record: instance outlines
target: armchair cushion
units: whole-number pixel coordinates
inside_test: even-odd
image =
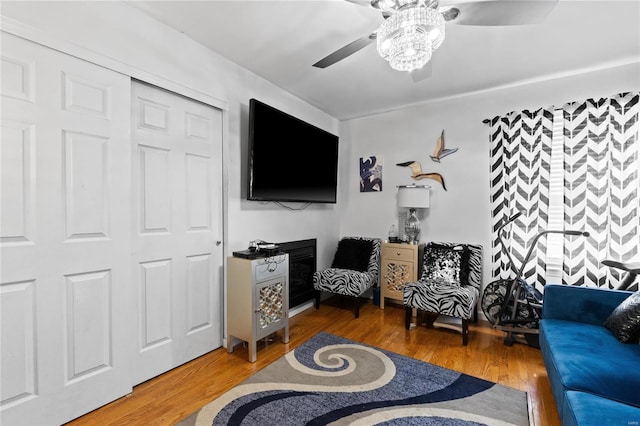
[[[427,281],[433,280],[453,285],[461,285],[465,286],[468,284],[469,252],[465,246],[461,245],[444,245],[435,243],[431,243],[425,248],[423,274],[420,280]]]
[[[315,289],[321,291],[327,291],[332,293],[350,296],[359,296],[377,283],[377,275],[370,273],[338,268],[330,268],[314,273],[313,282]]]
[[[367,272],[372,250],[372,241],[367,239],[359,239],[345,238],[340,240],[332,263],[331,268],[340,269],[347,269],[362,272]]]
[[[457,284],[453,285],[447,282],[440,280],[431,280],[433,281],[407,283],[404,288],[403,295],[403,301],[405,306],[463,319],[472,319],[479,296],[478,290],[472,286],[463,287]]]

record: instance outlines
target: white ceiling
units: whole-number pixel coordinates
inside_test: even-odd
[[[395,71],[376,53],[375,42],[345,59],[325,69],[311,67],[315,62],[348,43],[375,31],[383,19],[379,11],[343,0],[219,1],[134,1],[129,3],[269,81],[301,98],[338,119],[352,118],[461,94],[640,61],[640,0],[610,1],[583,1],[561,0],[542,24],[494,27],[447,24],[445,42],[434,54],[431,63],[431,77],[415,83],[408,73]],[[441,0],[440,5],[456,4],[451,0]]]

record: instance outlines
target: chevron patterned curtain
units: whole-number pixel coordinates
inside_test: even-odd
[[[503,117],[496,117],[489,121],[490,125],[491,167],[492,238],[492,260],[493,274],[495,278],[509,278],[511,274],[507,257],[501,250],[501,245],[497,231],[502,222],[517,212],[523,213],[507,231],[506,244],[510,254],[516,264],[516,268],[520,267],[528,249],[528,243],[542,230],[546,228],[548,221],[550,165],[553,109],[540,109],[533,112],[526,111],[510,113]],[[527,280],[544,282],[544,256],[535,264],[529,264],[523,275]],[[546,240],[540,239],[541,254],[547,252],[544,248]]]
[[[490,146],[492,229],[492,268],[494,279],[513,276],[497,235],[497,229],[504,220],[519,211],[523,213],[507,230],[505,245],[519,268],[535,236],[543,230],[556,229],[589,231],[590,237],[558,237],[554,235],[540,239],[523,276],[528,282],[543,285],[548,281],[574,285],[616,287],[621,279],[621,273],[601,265],[603,259],[627,261],[638,257],[640,241],[640,197],[638,95],[635,91],[606,98],[566,104],[560,109],[548,108],[535,111],[514,112],[485,121],[490,127]]]
[[[564,219],[567,229],[587,229],[590,233],[590,238],[576,238],[565,243],[564,256],[563,282],[568,284],[600,287],[607,286],[611,288],[618,285],[622,274],[618,271],[601,265],[601,260],[610,259],[625,261],[636,258],[640,242],[639,231],[640,222],[638,157],[639,153],[638,92],[618,94],[613,97],[566,104],[563,108],[564,128]]]

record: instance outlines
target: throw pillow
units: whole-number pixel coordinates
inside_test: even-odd
[[[349,269],[364,272],[368,271],[368,266],[371,255],[373,244],[371,240],[346,238],[339,241],[337,249],[331,267],[334,268]]]
[[[470,249],[466,246],[457,246],[462,248],[461,261],[459,277],[461,285],[466,286],[469,284],[469,274],[471,270],[470,261],[471,253]]]
[[[446,283],[450,285],[460,285],[467,282],[468,277],[461,273],[464,261],[465,249],[463,246],[449,246],[434,244],[429,244],[425,249],[424,269],[422,277],[423,280],[435,280]],[[468,263],[468,254],[466,260]]]
[[[637,342],[640,335],[640,291],[636,291],[617,306],[604,323],[605,327],[611,331],[621,342]]]

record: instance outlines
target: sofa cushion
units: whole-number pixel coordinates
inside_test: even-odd
[[[565,320],[598,325],[602,325],[607,318],[616,307],[631,294],[631,292],[599,288],[547,283],[544,287],[544,300],[542,314],[542,318]]]
[[[620,343],[614,335],[603,326],[551,319],[542,319],[540,323],[540,340],[543,357],[555,397],[559,407],[564,404],[562,390],[574,390],[588,392],[640,407],[640,374],[629,374],[630,368],[635,369],[640,363],[640,345]]]
[[[628,342],[637,343],[640,335],[640,291],[637,291],[620,303],[607,319],[604,324],[606,328],[610,330],[621,342]]]
[[[638,424],[640,421],[640,407],[637,407],[597,396],[589,393],[573,391],[566,391],[565,400],[561,416],[563,426],[578,426],[627,425]]]

